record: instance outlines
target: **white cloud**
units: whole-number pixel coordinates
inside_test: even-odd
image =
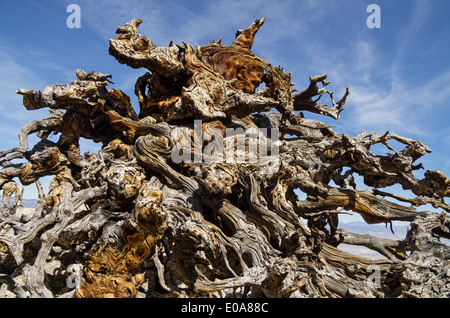
[[[15,94],[16,90],[22,88],[33,88],[37,85],[43,85],[42,81],[39,76],[29,69],[23,66],[14,58],[18,55],[13,48],[6,47],[0,43],[0,59],[3,63],[0,63],[0,111],[2,115],[0,119],[0,124],[2,128],[2,139],[0,144],[2,149],[12,148],[18,146],[18,134],[22,126],[28,122],[37,118],[44,118],[48,111],[44,110],[27,111],[22,104],[22,96]]]
[[[124,2],[120,0],[104,1],[96,1],[78,0],[82,12],[82,21],[90,26],[106,39],[113,37],[115,29],[134,18],[140,18],[144,21],[139,28],[139,32],[149,37],[158,45],[167,45],[171,39],[176,43],[183,41],[192,44],[196,43],[202,45],[221,36],[225,39],[233,41],[236,29],[248,27],[255,19],[267,16],[268,20],[266,23],[271,23],[271,27],[259,32],[265,32],[265,39],[271,42],[283,37],[298,36],[308,22],[318,20],[326,11],[321,4],[311,0],[299,2],[295,0],[281,1],[265,1],[253,0],[245,1],[235,0],[199,1],[179,4],[174,1],[155,1],[133,0]]]
[[[446,101],[450,99],[450,87],[441,84],[450,82],[450,70],[447,71],[428,82],[425,80],[419,83],[411,83],[396,76],[384,83],[373,82],[365,85],[360,85],[352,87],[351,98],[349,98],[349,109],[351,106],[351,120],[356,121],[358,125],[370,129],[375,130],[379,133],[389,130],[394,132],[405,133],[415,136],[428,137],[436,133],[435,128],[428,125],[429,121],[423,121],[430,116],[439,116],[439,112],[444,112]]]
[[[17,95],[15,95],[15,91],[30,82],[31,78],[35,78],[35,75],[30,71],[26,69],[13,60],[10,56],[0,53],[0,58],[3,62],[0,65],[0,93],[3,111],[2,115],[10,119],[17,119],[17,112],[20,112],[21,108],[21,103],[17,103],[22,99]]]
[[[115,37],[115,30],[120,26],[136,18],[140,18],[144,20],[143,24],[140,27],[139,32],[148,35],[151,39],[159,40],[161,32],[171,21],[163,20],[164,14],[161,9],[162,5],[161,1],[154,1],[134,0],[124,1],[120,0],[102,1],[94,1],[80,0],[76,3],[81,7],[81,15],[82,23],[85,23],[102,37],[108,39]]]
[[[412,14],[409,20],[409,23],[405,24],[402,29],[398,32],[397,43],[397,51],[395,60],[394,65],[401,64],[401,60],[403,56],[409,52],[411,44],[415,44],[413,42],[417,40],[417,35],[426,22],[430,20],[430,15],[433,11],[434,6],[433,2],[421,0],[415,0],[410,2],[410,6],[412,9]]]

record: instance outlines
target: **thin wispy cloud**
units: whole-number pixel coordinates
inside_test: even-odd
[[[407,19],[408,23],[398,25],[395,40],[385,44],[393,46],[394,55],[391,61],[387,61],[382,48],[366,43],[359,42],[356,46],[360,48],[359,53],[355,55],[356,67],[352,68],[348,75],[353,77],[356,81],[352,89],[352,95],[349,102],[352,111],[350,116],[351,120],[358,122],[358,126],[363,126],[381,133],[388,130],[405,133],[414,138],[437,136],[435,128],[429,120],[430,114],[442,112],[448,114],[447,102],[450,98],[450,86],[444,84],[450,81],[450,65],[442,65],[438,73],[421,77],[416,74],[417,78],[411,78],[411,70],[418,67],[415,63],[424,62],[432,56],[433,50],[417,51],[417,42],[418,34],[423,33],[423,29],[433,23],[432,6],[429,1],[413,1],[411,7],[412,15]],[[372,77],[372,75],[378,73],[382,76]],[[438,28],[438,33],[446,31]]]
[[[19,62],[14,59],[15,54],[8,54],[14,51],[10,48],[0,46],[0,75],[0,111],[2,115],[0,119],[0,123],[2,127],[2,136],[3,142],[8,142],[9,147],[14,147],[14,142],[17,142],[17,135],[20,130],[21,126],[34,119],[38,116],[45,116],[46,110],[44,113],[41,111],[27,112],[22,103],[22,97],[15,93],[17,89],[31,87],[29,86],[40,82],[39,76],[31,70],[23,66]]]

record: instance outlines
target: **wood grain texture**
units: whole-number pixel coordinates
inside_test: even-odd
[[[307,118],[309,112],[339,119],[350,92],[348,88],[336,103],[325,74],[310,77],[308,87],[295,93],[290,74],[255,55],[251,50],[258,31],[266,21],[265,17],[236,32],[236,38],[229,46],[218,41],[197,47],[184,43],[161,48],[137,30],[143,20],[135,19],[120,27],[109,43],[109,53],[121,63],[143,71],[143,75],[136,79],[135,92],[139,105],[133,105],[129,96],[116,88],[109,88],[113,76],[95,71],[76,70],[76,80],[69,84],[48,85],[43,92],[19,88],[26,110],[49,108],[49,115],[45,119],[30,121],[19,133],[19,146],[0,152],[0,187],[2,191],[0,210],[0,296],[5,297],[283,297],[450,297],[450,249],[441,239],[450,239],[449,205],[444,200],[450,196],[450,179],[441,172],[426,170],[420,178],[422,166],[419,159],[432,150],[420,142],[388,132],[382,135],[364,132],[353,137],[338,133],[319,120]],[[339,220],[342,213],[359,213],[367,224],[409,222],[406,238],[395,240],[348,232],[340,228]],[[35,184],[40,197],[33,214],[20,210],[24,185]],[[340,250],[341,243],[364,246],[381,254],[375,261]],[[99,152],[80,153],[80,138],[90,139],[99,145]],[[388,191],[392,185],[400,185],[410,195],[402,196]],[[27,137],[35,133],[41,140],[31,148]],[[42,188],[39,178],[51,176],[49,189]],[[374,154],[381,147],[385,147],[387,154]],[[364,186],[355,182],[357,175],[363,179]],[[440,212],[426,211],[429,204]],[[327,97],[331,106],[322,104]]]

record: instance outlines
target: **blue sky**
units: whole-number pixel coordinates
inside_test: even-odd
[[[450,115],[450,0],[325,0],[287,1],[227,0],[201,1],[175,0],[171,1],[117,0],[110,1],[2,0],[0,4],[0,124],[3,132],[0,141],[1,151],[18,145],[17,135],[23,125],[31,120],[44,118],[48,110],[26,111],[16,90],[20,88],[43,90],[47,84],[68,83],[76,79],[75,70],[81,68],[88,72],[94,70],[113,75],[114,88],[123,90],[138,105],[133,92],[135,80],[147,70],[134,70],[118,63],[108,53],[108,40],[114,36],[116,28],[134,18],[144,19],[138,31],[151,38],[156,45],[167,46],[171,40],[175,43],[205,44],[222,36],[222,44],[231,44],[236,30],[250,25],[255,19],[267,16],[265,24],[257,34],[253,48],[254,53],[273,64],[283,66],[292,76],[298,90],[306,89],[309,76],[327,73],[331,82],[328,87],[339,98],[348,86],[351,93],[339,121],[307,113],[306,117],[319,119],[335,127],[335,131],[353,136],[362,131],[383,133],[387,130],[422,142],[434,151],[421,159],[426,169],[440,170],[450,177],[450,128],[448,123]],[[71,29],[66,26],[67,6],[73,2],[81,7],[81,29]],[[381,11],[381,29],[371,29],[366,26],[367,6],[372,3],[379,4]],[[95,147],[88,142],[82,145],[82,151],[95,151]],[[25,198],[35,197],[36,191],[26,189]],[[416,176],[424,177],[422,169]]]

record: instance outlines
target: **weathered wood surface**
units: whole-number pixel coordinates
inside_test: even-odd
[[[306,118],[307,111],[339,119],[350,90],[336,103],[325,74],[311,77],[309,87],[298,93],[293,92],[290,74],[254,55],[251,49],[256,33],[265,21],[263,17],[237,33],[232,45],[221,44],[221,40],[196,48],[188,44],[160,47],[138,32],[141,19],[134,20],[117,29],[117,36],[109,42],[109,51],[121,64],[149,70],[136,81],[135,92],[139,102],[139,114],[135,110],[129,97],[119,90],[110,87],[112,75],[76,70],[77,81],[47,86],[44,91],[20,89],[25,109],[49,108],[51,113],[44,119],[30,122],[19,132],[19,147],[0,152],[0,187],[3,191],[0,216],[0,295],[6,297],[450,297],[450,249],[439,238],[450,238],[450,222],[446,215],[450,210],[443,198],[450,196],[450,180],[441,171],[426,171],[421,179],[413,172],[424,167],[417,161],[431,150],[421,143],[389,132],[382,135],[364,132],[354,137],[336,133],[322,122]],[[387,223],[396,220],[411,223],[406,237],[400,241],[347,232],[339,227],[339,214],[349,212],[359,213],[368,224]],[[23,190],[18,184],[34,184],[38,187],[39,201],[33,214],[22,214],[20,207]],[[368,259],[339,250],[341,243],[365,246],[380,253],[380,260]],[[91,139],[102,146],[98,153],[80,153],[79,137]],[[380,190],[396,184],[411,192],[409,199]],[[390,153],[376,156],[370,148],[377,144],[383,144]],[[47,192],[41,187],[39,179],[44,176],[54,176]],[[43,140],[30,149],[27,135],[36,134]],[[359,190],[353,178],[360,174],[369,190]],[[443,213],[417,210],[429,203]],[[391,139],[404,145],[403,149],[395,150],[388,144]],[[46,139],[52,134],[59,134],[57,142]],[[306,193],[306,199],[300,199],[294,190]],[[327,95],[332,106],[321,103]]]

